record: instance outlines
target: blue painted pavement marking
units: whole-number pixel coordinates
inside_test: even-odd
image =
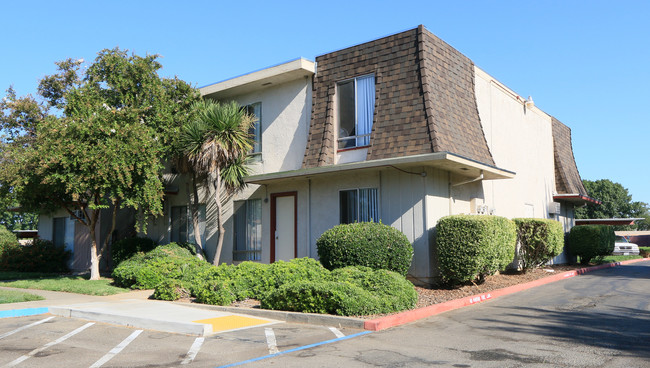
[[[49,309],[46,307],[42,307],[40,308],[34,308],[16,309],[10,310],[0,311],[0,318],[19,317],[36,315],[48,313]]]
[[[224,368],[237,366],[249,363],[290,353],[297,351],[303,350],[314,347],[331,343],[348,339],[372,333],[372,331],[365,331],[359,333],[346,336],[339,338],[328,340],[321,342],[303,346],[284,351],[277,353],[264,356],[230,364],[217,367],[218,368]]]

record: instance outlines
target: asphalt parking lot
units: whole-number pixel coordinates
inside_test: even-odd
[[[118,326],[79,319],[42,314],[31,316],[0,319],[0,367],[162,367],[178,366],[199,367],[215,367],[234,366],[276,355],[343,340],[368,333],[361,330],[279,322],[271,325],[257,326],[201,337]]]

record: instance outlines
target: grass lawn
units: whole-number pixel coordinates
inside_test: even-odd
[[[602,264],[618,262],[619,262],[632,259],[644,258],[642,256],[638,255],[630,255],[626,256],[622,255],[610,255],[605,257],[601,260],[593,260],[592,262],[596,263],[597,264]]]
[[[61,275],[57,273],[28,272],[7,271],[0,271],[0,280],[18,280],[31,279],[48,278],[57,277]]]
[[[16,277],[8,278],[15,281],[0,281],[0,286],[20,288],[68,292],[80,294],[103,296],[104,295],[111,295],[131,291],[128,289],[111,286],[112,280],[108,279],[103,279],[90,281],[83,277],[79,276],[43,276],[37,279],[32,278],[27,280],[19,275],[15,275]],[[34,275],[26,275],[28,277]]]
[[[0,290],[0,304],[22,302],[44,300],[44,298],[38,295],[31,294],[29,293],[10,290]]]

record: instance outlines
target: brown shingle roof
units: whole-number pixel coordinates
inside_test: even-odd
[[[333,164],[336,150],[335,133],[334,127],[336,123],[334,101],[337,83],[343,80],[367,74],[374,74],[376,89],[374,118],[367,158],[371,160],[447,151],[490,165],[494,165],[481,126],[476,102],[474,84],[474,68],[471,60],[421,27],[317,57],[317,73],[314,79],[311,126],[303,166],[307,168]]]
[[[588,194],[584,187],[576,165],[571,142],[571,129],[553,117],[552,117],[552,131],[554,146],[555,178],[557,194],[579,194],[587,196]]]

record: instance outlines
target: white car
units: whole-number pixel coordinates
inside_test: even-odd
[[[639,248],[637,244],[629,242],[626,237],[617,235],[616,237],[614,250],[612,254],[615,255],[639,255]]]

